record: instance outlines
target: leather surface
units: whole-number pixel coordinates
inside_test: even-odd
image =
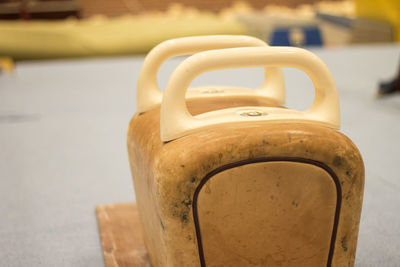
[[[197,199],[194,203],[197,207],[197,213],[202,246],[204,253],[204,262],[206,266],[283,266],[289,267],[308,266],[327,266],[334,228],[337,203],[337,192],[335,182],[328,172],[320,167],[308,163],[288,161],[269,161],[263,162],[250,163],[230,168],[217,173],[209,178],[200,189]]]
[[[277,123],[259,122],[252,124],[240,124],[228,126],[220,126],[216,128],[197,132],[167,143],[160,142],[159,123],[159,108],[141,114],[136,114],[131,121],[128,133],[128,150],[139,211],[143,227],[145,243],[154,266],[200,266],[200,260],[192,207],[194,193],[202,180],[207,174],[219,167],[241,161],[260,158],[297,158],[310,160],[322,163],[332,170],[339,179],[342,200],[332,263],[336,267],[353,266],[356,248],[364,185],[364,166],[359,152],[353,143],[342,134],[329,128],[303,123]],[[222,104],[194,100],[187,102],[190,113],[195,114],[220,108]],[[254,99],[239,99],[229,102],[239,106],[257,105]],[[282,259],[283,266],[290,259]]]

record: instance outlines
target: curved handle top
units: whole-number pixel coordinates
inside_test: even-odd
[[[139,75],[137,86],[137,111],[141,113],[149,110],[161,103],[163,95],[157,83],[157,74],[158,70],[164,61],[171,57],[199,52],[207,50],[216,49],[239,47],[260,46],[258,47],[268,46],[266,43],[259,39],[250,36],[230,35],[213,35],[209,36],[200,36],[179,38],[166,41],[158,45],[149,52],[145,59]],[[265,80],[259,89],[253,90],[255,94],[263,95],[275,100],[277,103],[282,104],[285,102],[285,93],[283,71],[277,68],[274,67],[266,69]],[[268,80],[267,76],[268,71]]]
[[[202,129],[212,128],[218,125],[239,122],[267,121],[274,122],[305,122],[323,125],[336,129],[340,127],[340,111],[337,91],[333,79],[327,66],[316,56],[307,50],[291,47],[248,47],[244,48],[234,48],[218,50],[214,50],[198,53],[186,59],[175,69],[168,82],[164,95],[161,107],[160,129],[162,141],[169,141]],[[300,69],[310,76],[315,88],[315,95],[313,103],[307,110],[303,111],[269,107],[251,107],[231,108],[204,113],[193,117],[188,111],[185,102],[185,93],[191,81],[197,76],[204,72],[212,70],[243,67],[251,67],[292,67]]]

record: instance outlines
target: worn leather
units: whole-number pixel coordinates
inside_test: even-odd
[[[144,234],[144,239],[153,266],[200,266],[200,260],[197,236],[193,213],[193,200],[196,189],[205,177],[215,169],[242,161],[273,158],[286,158],[306,160],[322,164],[332,171],[339,181],[341,203],[331,267],[340,267],[353,266],[356,249],[364,185],[364,165],[358,149],[348,138],[339,132],[326,127],[305,123],[256,122],[252,124],[239,123],[227,126],[222,125],[212,129],[203,130],[166,143],[161,142],[159,128],[160,110],[158,108],[142,114],[135,114],[130,123],[127,138],[129,156],[138,207]],[[236,98],[225,102],[221,100],[189,100],[187,104],[190,112],[196,114],[224,107],[260,105],[269,105],[250,98]],[[284,266],[291,259],[282,257],[280,266]],[[301,189],[307,192],[308,187]]]

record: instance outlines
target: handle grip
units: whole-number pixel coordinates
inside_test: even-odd
[[[164,95],[161,107],[160,129],[162,141],[169,141],[202,129],[211,128],[224,124],[239,122],[267,121],[274,122],[305,122],[323,125],[333,128],[340,128],[340,113],[338,95],[333,79],[328,68],[318,57],[304,49],[289,47],[249,47],[245,48],[234,48],[218,50],[214,50],[198,53],[186,59],[175,69],[168,82]],[[245,67],[266,67],[292,67],[300,69],[310,76],[315,88],[315,96],[312,104],[306,111],[299,111],[287,109],[267,107],[252,107],[232,108],[204,113],[193,117],[188,111],[185,102],[185,93],[191,81],[197,76],[207,71],[221,69]]]
[[[231,35],[215,35],[213,36],[200,36],[180,38],[169,40],[161,43],[151,50],[145,59],[139,75],[137,87],[137,111],[141,113],[149,110],[161,103],[163,95],[157,83],[157,74],[158,70],[164,61],[171,57],[181,55],[194,53],[207,50],[237,47],[260,46],[269,46],[259,39],[249,36]],[[255,94],[263,95],[272,99],[281,104],[285,102],[285,93],[283,71],[277,68],[274,67],[265,69],[265,80],[259,89],[249,91]],[[267,78],[268,71],[268,80]]]

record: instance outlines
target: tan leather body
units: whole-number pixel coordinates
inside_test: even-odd
[[[154,266],[333,266],[338,267],[353,266],[355,256],[364,184],[364,168],[360,153],[352,142],[342,134],[326,127],[303,123],[284,123],[258,122],[251,125],[239,123],[200,131],[166,143],[160,142],[159,121],[160,110],[157,108],[142,114],[136,114],[131,121],[128,133],[128,150],[138,207],[143,227],[145,243]],[[188,100],[187,105],[193,115],[222,108],[238,106],[275,105],[252,98],[232,98],[228,100],[220,99],[208,99]]]

